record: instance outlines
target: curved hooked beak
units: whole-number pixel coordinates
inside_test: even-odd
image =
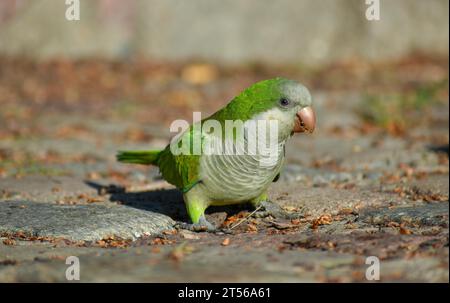
[[[312,108],[308,106],[303,108],[299,111],[297,112],[293,131],[296,132],[307,132],[312,133],[314,130],[316,122],[316,119],[315,114]]]

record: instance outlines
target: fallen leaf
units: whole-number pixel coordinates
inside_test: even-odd
[[[319,225],[327,225],[331,224],[332,220],[332,217],[328,214],[324,214],[326,215],[322,215],[316,219],[313,220],[311,228],[313,229],[317,229]]]
[[[185,230],[181,230],[180,233],[183,238],[187,239],[196,240],[196,239],[200,239],[200,237],[195,233]]]
[[[401,225],[399,230],[400,234],[404,235],[408,235],[412,234],[412,231],[403,226],[402,227]]]
[[[4,239],[3,242],[4,245],[10,245],[8,246],[16,245],[16,241],[12,239]]]
[[[292,219],[291,222],[293,225],[299,225],[301,223],[299,219]]]

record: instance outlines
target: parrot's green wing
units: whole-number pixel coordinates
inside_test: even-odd
[[[175,186],[180,189],[184,192],[186,192],[199,182],[198,170],[199,156],[193,155],[173,155],[168,146],[164,151],[161,152],[159,160],[159,165],[160,171],[164,179]]]
[[[117,158],[119,162],[150,165],[154,165],[158,166],[164,179],[184,192],[188,191],[200,181],[199,172],[199,164],[200,154],[194,154],[193,146],[194,142],[194,137],[196,134],[202,143],[204,139],[201,135],[201,128],[195,128],[192,126],[181,134],[177,140],[167,146],[164,150],[138,151],[122,151],[117,154]],[[180,145],[182,142],[190,142],[190,148],[184,153],[173,153],[171,149],[171,144]]]
[[[158,160],[158,164],[161,173],[164,179],[184,192],[188,191],[200,181],[199,172],[199,165],[200,155],[193,155],[191,149],[191,154],[180,154],[178,155],[171,152],[170,143],[160,154]],[[178,144],[182,140],[188,140],[192,145],[194,133],[192,125],[174,144]]]

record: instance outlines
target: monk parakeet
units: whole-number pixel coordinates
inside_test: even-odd
[[[285,157],[285,143],[295,132],[310,132],[314,130],[316,118],[311,106],[312,98],[307,88],[295,81],[282,78],[275,78],[255,83],[243,91],[224,107],[209,117],[193,124],[163,150],[139,151],[123,151],[118,153],[117,158],[120,162],[151,165],[158,166],[164,179],[182,191],[186,209],[192,223],[183,226],[192,230],[216,230],[206,219],[204,213],[210,205],[224,205],[242,203],[251,203],[256,207],[268,202],[267,190],[271,183],[278,179]],[[276,122],[276,142],[274,152],[268,153],[256,152],[242,147],[237,140],[243,140],[247,145],[251,138],[250,125],[257,125],[261,122]],[[200,138],[202,148],[209,147],[208,152],[193,153],[195,138]],[[227,133],[226,121],[242,121],[241,128],[237,127],[232,131]],[[251,132],[257,134],[252,142],[269,138],[268,126],[264,132]],[[179,148],[182,142],[189,142],[187,150],[174,152],[174,147]],[[231,149],[236,153],[217,152]],[[213,126],[223,128],[216,132]],[[242,131],[243,136],[237,136]]]

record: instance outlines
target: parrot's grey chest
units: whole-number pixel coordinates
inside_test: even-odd
[[[284,143],[280,143],[276,148],[275,152],[264,155],[239,154],[227,155],[202,155],[200,162],[201,187],[206,195],[217,204],[222,204],[237,203],[247,201],[257,197],[265,191],[279,172],[284,160]]]

